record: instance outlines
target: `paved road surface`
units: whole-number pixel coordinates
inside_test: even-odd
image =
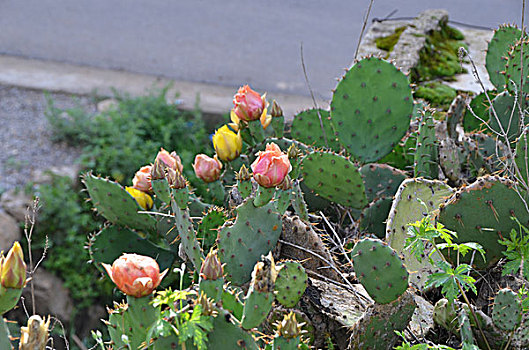
[[[351,63],[368,0],[208,0],[155,0],[151,1],[141,0],[0,0],[0,54],[6,54],[159,75],[183,80],[233,86],[248,83],[261,90],[308,95],[300,63],[300,43],[303,43],[308,74],[316,94],[324,98],[329,97],[337,76]],[[444,0],[375,0],[371,17],[383,18],[394,10],[398,10],[394,17],[414,16],[424,9],[442,6],[449,10],[452,20],[494,28],[503,22],[520,22],[522,0]]]

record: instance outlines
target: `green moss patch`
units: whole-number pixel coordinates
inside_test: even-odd
[[[425,46],[419,51],[420,60],[418,65],[412,69],[411,74],[412,81],[418,82],[431,80],[437,78],[442,78],[445,80],[451,80],[455,74],[466,72],[461,67],[459,60],[458,53],[459,48],[463,47],[467,48],[466,44],[461,40],[465,38],[460,31],[447,25],[446,21],[440,23],[441,28],[439,31],[435,31],[429,34],[426,38]]]
[[[415,98],[421,98],[427,101],[434,107],[440,107],[447,110],[451,103],[457,95],[457,91],[454,89],[440,82],[436,81],[422,85],[419,85],[416,89],[414,93]]]
[[[403,26],[396,28],[393,34],[386,36],[377,38],[375,41],[376,45],[377,48],[390,52],[391,52],[398,41],[402,33],[407,27],[408,26]]]

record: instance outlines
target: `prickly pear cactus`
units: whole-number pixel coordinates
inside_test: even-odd
[[[367,200],[371,202],[376,199],[381,198],[392,197],[396,192],[402,181],[407,177],[404,171],[394,168],[386,164],[379,164],[373,163],[364,165],[359,169],[364,183]]]
[[[374,234],[379,238],[383,239],[385,237],[385,233],[386,223],[393,201],[394,200],[390,197],[386,198],[380,198],[375,200],[368,205],[362,212],[360,216],[360,220],[359,229],[363,232]]]
[[[277,301],[284,306],[291,308],[295,306],[301,298],[307,286],[308,277],[304,269],[301,264],[295,261],[286,261],[277,266],[279,272],[275,284],[275,292]]]
[[[371,305],[359,321],[355,324],[350,337],[349,349],[359,350],[370,349],[392,349],[398,340],[395,331],[403,331],[408,325],[412,317],[416,307],[416,303],[411,292],[406,292],[403,296],[391,303],[382,305],[378,304]]]
[[[127,193],[125,189],[118,183],[92,175],[91,172],[83,176],[83,182],[87,189],[94,206],[101,215],[111,222],[123,226],[142,231],[146,231],[150,232],[155,230],[156,221],[152,216],[145,214],[140,214],[137,212],[143,210],[137,203],[133,197]]]
[[[171,199],[170,195],[171,191],[168,183],[166,179],[162,179],[155,179],[151,180],[152,188],[157,198],[161,200],[163,202],[167,204],[169,204]]]
[[[494,264],[503,256],[504,246],[497,242],[507,236],[511,230],[518,227],[516,222],[512,220],[511,216],[516,217],[522,225],[529,224],[529,215],[520,196],[513,187],[514,183],[505,178],[494,176],[483,176],[470,185],[461,188],[446,201],[440,208],[439,221],[445,225],[447,229],[457,232],[457,242],[477,242],[484,248],[486,261],[477,255],[474,261],[476,267],[482,269]],[[468,255],[460,261],[469,261],[470,257]],[[453,255],[448,258],[454,259]]]
[[[156,260],[162,270],[169,269],[176,258],[174,253],[168,250],[158,246],[134,232],[130,230],[116,226],[107,226],[95,235],[90,238],[89,243],[89,248],[92,258],[95,262],[102,263],[111,264],[124,253],[134,253],[149,256]]]
[[[321,109],[308,109],[297,114],[292,122],[291,131],[292,138],[307,145],[319,148],[327,148],[336,151],[340,151],[340,144],[337,142],[334,128],[330,120],[329,112]],[[320,115],[321,117],[321,124],[320,121]]]
[[[321,196],[334,202],[350,207],[359,209],[363,207],[367,204],[364,186],[362,180],[360,173],[354,164],[349,160],[337,154],[326,152],[313,152],[306,155],[302,162],[302,174],[305,185]]]
[[[516,174],[517,179],[521,182],[525,182],[527,184],[529,180],[529,172],[528,168],[529,156],[529,141],[527,136],[529,131],[526,127],[516,142],[515,162],[519,170],[519,174]]]
[[[176,240],[178,235],[180,239],[182,247],[188,258],[190,259],[194,266],[196,271],[200,270],[204,256],[203,252],[198,241],[197,234],[193,226],[193,224],[189,214],[189,209],[182,210],[175,199],[178,190],[173,189],[171,197],[171,206],[174,213],[175,221],[175,230],[169,232],[168,239],[169,237],[169,242],[173,244]]]
[[[277,270],[272,257],[271,253],[261,261],[256,264],[252,273],[252,280],[244,304],[241,325],[244,329],[251,329],[260,325],[267,317],[272,307],[273,301],[275,300],[274,293],[274,288],[277,275]]]
[[[505,331],[513,331],[520,324],[522,316],[522,305],[516,294],[511,290],[507,288],[499,290],[494,299],[492,317],[494,324],[499,328]]]
[[[239,349],[244,350],[258,350],[259,348],[250,333],[244,331],[241,327],[237,325],[231,314],[221,309],[220,308],[218,316],[213,319],[213,331],[208,334],[208,349],[215,350],[226,350],[231,349],[235,350]]]
[[[521,30],[520,30],[514,26],[508,25],[498,27],[494,32],[493,37],[488,45],[486,57],[486,66],[491,82],[496,86],[497,90],[503,90],[506,82],[505,77],[501,72],[505,70],[505,66],[507,62],[506,57],[512,45],[514,45],[521,37]]]
[[[526,37],[517,41],[511,48],[507,56],[507,62],[505,66],[504,72],[503,72],[507,88],[511,94],[515,95],[516,92],[521,93],[521,92],[528,93],[529,89],[528,75],[529,73],[529,63],[526,57],[529,49],[529,39]],[[522,48],[524,53],[523,62],[521,60]],[[522,85],[522,69],[523,71],[524,78],[523,87]]]
[[[491,112],[489,124],[492,130],[501,135],[507,133],[509,141],[514,141],[520,134],[520,129],[521,117],[518,106],[514,104],[516,101],[515,97],[510,95],[506,92],[496,96],[492,102],[494,111],[497,113]],[[500,140],[504,140],[503,136]],[[529,47],[527,47],[528,51]],[[528,71],[529,67],[527,67]]]
[[[408,280],[409,274],[402,261],[394,250],[382,241],[377,239],[365,238],[356,243],[351,253],[355,274],[358,279],[375,302],[382,304],[387,304],[399,298],[408,288]]]
[[[202,218],[198,225],[197,232],[197,237],[200,241],[203,251],[209,251],[216,241],[217,235],[217,230],[225,223],[228,218],[227,214],[222,208],[216,207],[212,207]]]
[[[410,281],[416,288],[420,290],[424,289],[427,276],[436,271],[435,267],[430,264],[426,258],[420,263],[415,258],[409,251],[404,249],[407,236],[408,224],[420,220],[429,213],[437,209],[442,202],[453,193],[453,190],[443,182],[437,180],[417,179],[408,179],[403,181],[396,194],[388,218],[386,226],[386,242],[399,253],[403,255],[405,264],[410,272],[411,270]],[[432,257],[434,260],[441,259],[441,257],[434,253]]]
[[[391,63],[375,57],[367,57],[357,62],[344,76],[337,86],[333,95],[331,103],[331,114],[332,122],[336,129],[339,142],[356,158],[366,163],[376,161],[388,154],[403,137],[409,127],[413,110],[412,91],[407,77]]]
[[[439,172],[438,160],[439,156],[438,148],[433,117],[433,112],[430,110],[425,110],[419,124],[417,140],[414,158],[414,177],[422,177],[432,179],[438,178]]]
[[[463,120],[463,128],[465,132],[471,132],[482,129],[484,123],[475,117],[477,116],[487,123],[490,118],[490,105],[487,98],[485,93],[481,93],[473,98],[469,104],[470,108],[467,108]],[[495,94],[491,91],[486,91],[492,101],[493,97],[494,99]]]
[[[219,250],[219,257],[222,263],[225,263],[225,272],[228,280],[237,285],[241,285],[250,279],[252,270],[256,262],[260,260],[261,255],[265,255],[275,247],[279,238],[282,228],[281,215],[275,211],[274,203],[268,203],[267,205],[257,208],[254,205],[251,197],[236,209],[237,213],[237,217],[234,223],[228,222],[222,227],[219,230],[217,242]]]

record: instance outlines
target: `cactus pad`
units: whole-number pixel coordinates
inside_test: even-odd
[[[83,182],[87,189],[94,206],[101,215],[111,222],[119,225],[142,231],[146,231],[150,232],[155,230],[156,220],[149,215],[137,213],[142,210],[133,197],[127,193],[125,189],[118,183],[109,180],[94,176],[90,172],[83,177]]]
[[[395,196],[393,204],[389,214],[386,226],[386,242],[394,249],[398,252],[403,255],[405,263],[411,273],[410,278],[410,282],[418,289],[423,289],[426,281],[426,277],[436,271],[435,267],[430,264],[426,258],[420,263],[415,258],[409,251],[404,249],[407,236],[408,224],[420,220],[430,212],[436,210],[445,199],[451,195],[453,191],[449,186],[442,182],[437,180],[415,179],[406,179],[401,185]],[[435,254],[431,257],[435,260],[442,258]],[[426,204],[425,208],[420,201]]]
[[[228,222],[220,229],[217,242],[219,250],[219,257],[222,263],[226,264],[224,269],[227,279],[238,285],[245,283],[250,279],[252,270],[256,262],[260,260],[261,255],[265,255],[275,247],[280,235],[282,228],[281,216],[275,210],[274,202],[261,207],[256,208],[253,203],[253,199],[251,197],[237,208],[237,217],[234,223]]]
[[[359,209],[363,207],[367,204],[364,187],[360,173],[355,165],[347,159],[337,154],[326,152],[313,152],[304,157],[302,164],[302,174],[305,185],[321,196],[337,203],[350,207]]]
[[[366,195],[369,202],[379,198],[392,197],[396,192],[401,182],[407,177],[404,171],[394,168],[386,164],[379,164],[373,163],[371,164],[367,164],[363,166],[359,170],[362,176],[365,188]]]
[[[516,294],[511,290],[507,288],[499,290],[494,300],[492,315],[494,324],[499,328],[505,331],[513,331],[520,324],[522,316],[522,305]]]
[[[107,226],[94,236],[90,238],[89,247],[92,259],[98,263],[102,263],[111,264],[124,253],[134,253],[149,256],[157,261],[161,270],[165,270],[171,266],[176,257],[171,251],[157,246],[148,240],[140,236],[136,233],[130,230],[116,226]]]
[[[529,141],[527,135],[529,131],[526,127],[516,142],[516,146],[515,161],[520,173],[516,175],[522,183],[521,178],[527,185],[529,178],[529,172],[528,168],[529,156]]]
[[[412,91],[407,77],[392,64],[379,58],[369,57],[358,61],[344,76],[337,86],[333,95],[331,105],[331,114],[332,122],[336,129],[339,142],[356,158],[364,162],[371,162],[379,160],[390,152],[405,134],[409,127],[413,110]]]
[[[286,307],[292,308],[297,304],[306,289],[308,277],[304,269],[300,263],[293,261],[287,261],[277,266],[280,270],[276,280],[275,286],[276,298],[279,303]]]
[[[485,249],[486,263],[479,255],[473,260],[477,268],[485,268],[492,265],[502,257],[505,247],[497,242],[503,238],[513,229],[518,227],[516,222],[512,220],[510,216],[515,216],[521,224],[525,225],[529,224],[529,215],[522,200],[513,187],[514,183],[504,178],[493,176],[483,176],[470,185],[460,189],[445,202],[440,208],[439,221],[445,225],[447,229],[457,232],[458,236],[455,242],[477,242]],[[460,261],[469,261],[469,254]]]
[[[330,121],[329,112],[321,109],[308,109],[297,114],[292,122],[291,131],[292,138],[308,145],[319,148],[328,148],[336,151],[340,151],[340,145],[336,139],[334,128]],[[322,123],[325,134],[325,137],[321,127]],[[320,122],[319,116],[321,116],[321,125]]]
[[[528,57],[527,53],[529,49],[529,40],[526,36],[525,38],[517,41],[511,48],[507,56],[507,62],[504,70],[505,80],[507,88],[512,95],[523,92],[528,94],[529,90],[529,80],[528,82],[529,66]],[[522,73],[522,67],[523,69],[524,80],[523,85],[521,85]],[[523,50],[523,63],[521,60],[522,48]]]
[[[239,349],[244,350],[258,350],[259,348],[250,333],[245,332],[244,330],[237,325],[233,323],[233,316],[221,309],[219,311],[219,315],[213,319],[213,330],[208,335],[208,350],[235,350]]]
[[[516,101],[515,97],[510,95],[505,92],[505,93],[499,95],[492,100],[493,107],[496,113],[491,112],[489,124],[492,130],[501,135],[505,132],[507,134],[510,141],[514,141],[520,134],[520,115],[518,107],[514,105]],[[499,118],[502,128],[498,123]],[[528,46],[526,50],[529,50]],[[529,67],[527,67],[528,71]]]
[[[463,121],[463,127],[465,132],[469,132],[481,129],[483,122],[476,118],[474,114],[483,120],[487,122],[490,118],[490,105],[487,98],[485,93],[481,93],[473,98],[470,104],[470,109],[466,110]],[[492,91],[487,92],[491,100],[495,97]],[[474,113],[472,115],[471,109]]]
[[[377,304],[371,305],[352,330],[350,340],[349,349],[359,350],[370,349],[392,349],[398,340],[395,331],[403,331],[408,325],[416,308],[416,304],[412,293],[406,292],[402,297],[390,304],[385,304],[381,305]]]
[[[392,205],[393,199],[391,198],[379,198],[370,203],[362,212],[360,218],[360,225],[359,227],[361,231],[374,234],[379,238],[383,239],[385,236],[386,221]]]
[[[212,207],[202,218],[198,225],[197,232],[197,236],[201,243],[202,250],[207,252],[214,244],[216,240],[217,236],[217,231],[226,221],[228,219],[227,214],[223,209],[216,207]]]
[[[351,253],[355,272],[358,279],[375,302],[382,304],[387,304],[399,298],[408,288],[408,280],[409,274],[402,261],[394,250],[382,241],[369,238],[364,238],[356,243]]]
[[[512,45],[513,45],[521,38],[521,30],[513,26],[500,26],[495,32],[488,46],[486,57],[486,67],[491,81],[498,90],[503,90],[505,83],[505,77],[500,73],[505,70],[505,67],[507,61],[506,57]]]
[[[439,156],[438,148],[433,117],[433,112],[429,110],[424,111],[419,124],[416,148],[414,156],[414,177],[423,177],[431,179],[435,179],[438,178],[439,172],[438,160]]]

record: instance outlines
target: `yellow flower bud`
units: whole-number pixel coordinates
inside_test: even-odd
[[[134,198],[139,205],[139,206],[145,210],[147,210],[151,209],[153,205],[153,201],[151,197],[146,193],[136,189],[132,187],[125,187],[126,191]]]
[[[236,133],[230,129],[228,125],[225,125],[218,129],[215,133],[212,138],[213,145],[217,154],[218,158],[224,161],[231,161],[235,159],[240,155],[242,148],[242,139],[239,131]]]
[[[2,264],[1,268],[0,281],[1,285],[5,288],[9,288],[20,289],[24,287],[26,280],[26,265],[24,261],[22,248],[17,240],[11,249],[8,253],[4,260],[2,257]]]

